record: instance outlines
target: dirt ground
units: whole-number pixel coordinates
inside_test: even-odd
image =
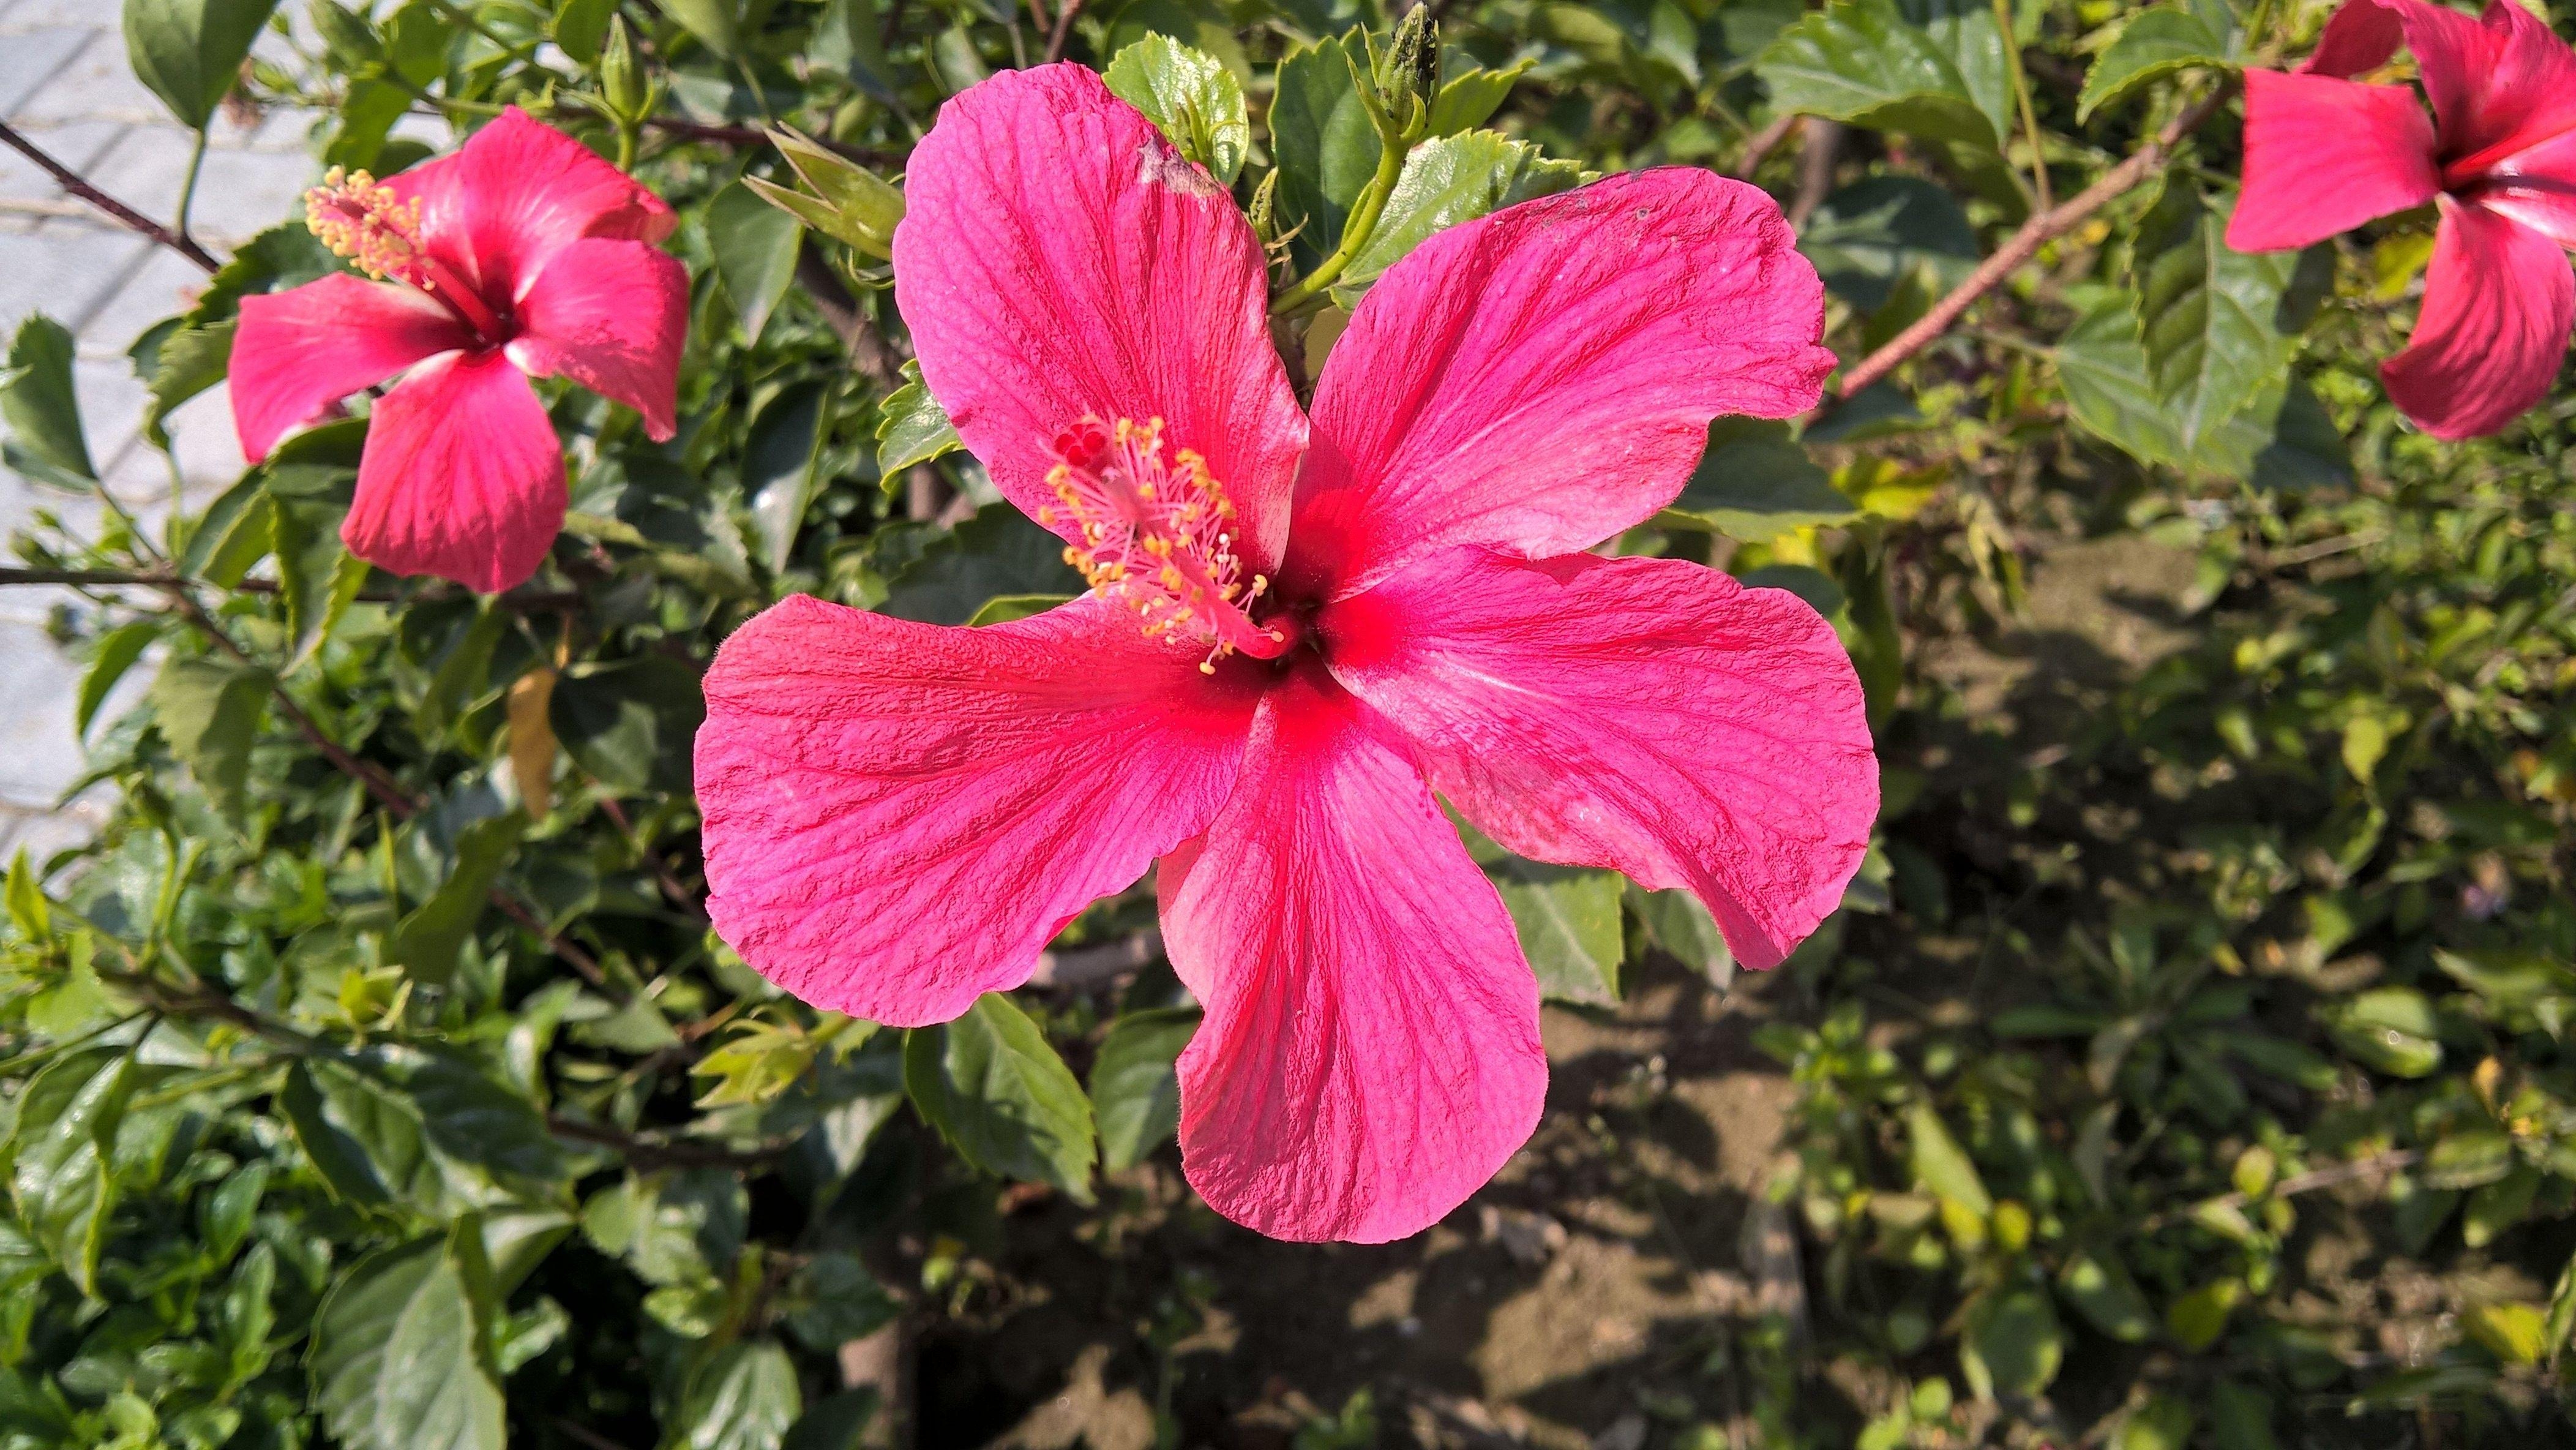
[[[1733,1351],[1730,1327],[1803,1308],[1801,1247],[1788,1217],[1762,1194],[1779,1167],[1792,1083],[1752,1042],[1763,1022],[1813,1012],[1786,975],[1740,974],[1724,994],[1667,960],[1650,966],[1615,1013],[1548,1009],[1544,1030],[1553,1070],[1548,1112],[1536,1136],[1489,1187],[1429,1233],[1389,1246],[1298,1246],[1271,1242],[1219,1220],[1184,1193],[1171,1152],[1116,1181],[1105,1216],[1039,1203],[1013,1218],[994,1280],[918,1349],[918,1444],[1138,1450],[1154,1445],[1154,1404],[1169,1403],[1185,1446],[1280,1447],[1364,1388],[1374,1400],[1380,1444],[1561,1446],[1629,1450],[1697,1421],[1724,1423],[1744,1408],[1727,1402],[1742,1375],[1708,1371]],[[1956,688],[1972,711],[2064,712],[2186,637],[2169,604],[2192,580],[2191,556],[2130,540],[2066,543],[2035,562],[2029,615],[2002,639],[1931,647],[1921,664]],[[2053,722],[2022,718],[2025,740]]]

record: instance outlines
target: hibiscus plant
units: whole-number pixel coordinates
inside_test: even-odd
[[[1659,0],[1643,3],[1079,0],[126,0],[132,68],[199,138],[268,113],[308,126],[314,185],[273,229],[215,247],[175,199],[110,195],[27,127],[0,142],[203,276],[119,362],[154,472],[102,466],[114,398],[61,320],[27,317],[0,373],[7,468],[45,493],[0,583],[46,595],[75,658],[79,830],[24,835],[0,898],[0,1447],[792,1447],[1044,1443],[2389,1445],[2566,1425],[2555,1368],[2576,1321],[2576,1056],[2576,540],[2567,362],[2576,315],[2576,21],[2498,0],[2477,15],[2421,0]],[[1584,1276],[1658,1254],[1651,1313]],[[1588,1326],[1505,1352],[1511,1303]]]

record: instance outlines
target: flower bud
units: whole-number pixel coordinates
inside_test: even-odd
[[[1440,46],[1437,22],[1427,4],[1418,4],[1403,16],[1381,61],[1375,78],[1389,114],[1401,118],[1426,114],[1439,88]],[[1422,110],[1415,112],[1407,102],[1418,103]]]
[[[614,115],[628,122],[640,120],[650,109],[650,94],[636,63],[628,30],[622,16],[612,16],[599,64],[603,96]]]

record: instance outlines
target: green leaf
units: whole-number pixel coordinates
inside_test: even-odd
[[[2210,1442],[2214,1450],[2279,1450],[2270,1425],[2273,1409],[2272,1399],[2261,1391],[2233,1380],[2220,1380],[2210,1387],[2208,1402],[2211,1415]]]
[[[1066,594],[1020,594],[996,596],[988,600],[965,622],[969,626],[981,626],[1007,622],[1030,617],[1070,601],[1076,596]]]
[[[1624,954],[1620,910],[1624,881],[1616,872],[1545,864],[1514,855],[1473,828],[1461,826],[1470,853],[1493,882],[1511,916],[1523,950],[1546,998],[1598,1005],[1616,1004],[1619,997],[1619,970]]]
[[[2182,5],[2164,5],[2135,14],[2096,60],[2087,75],[2078,104],[2078,123],[2089,121],[2096,110],[2118,102],[2153,81],[2193,67],[2232,67],[2230,36],[2215,30],[2201,14]]]
[[[2395,1076],[2412,1078],[2430,1075],[2440,1064],[2439,1027],[2429,999],[2413,988],[2385,987],[2364,992],[2343,1001],[2319,1004],[2318,1013],[2338,1047],[2353,1059],[2372,1069]]]
[[[1220,183],[1230,187],[1239,174],[1252,139],[1242,85],[1219,59],[1160,34],[1149,33],[1119,51],[1102,75],[1111,91],[1149,117],[1182,155],[1208,169]]]
[[[387,956],[423,985],[442,987],[451,984],[459,952],[488,904],[492,888],[526,828],[527,817],[517,811],[472,822],[461,831],[455,846],[453,871],[429,899],[403,917],[388,943]]]
[[[2142,264],[2143,283],[2136,297],[2142,338],[2165,416],[2184,449],[2191,450],[2266,388],[2280,382],[2297,347],[2297,328],[2288,326],[2291,284],[2299,266],[2298,253],[2239,254],[2223,244],[2225,217],[2208,211],[2172,245]]]
[[[378,1251],[359,1260],[333,1287],[317,1312],[309,1357],[315,1400],[335,1437],[353,1450],[502,1450],[506,1442],[504,1404],[487,1334],[495,1307],[463,1258],[458,1236],[441,1235]]]
[[[1354,83],[1354,65],[1364,73],[1369,63],[1355,32],[1293,49],[1280,63],[1268,121],[1279,178],[1275,205],[1280,234],[1287,236],[1301,270],[1309,270],[1336,248],[1350,207],[1373,175],[1383,149]]]
[[[1648,891],[1631,883],[1625,887],[1624,900],[1639,921],[1651,943],[1709,978],[1712,984],[1722,989],[1732,980],[1736,963],[1714,918],[1696,896],[1684,888]]]
[[[56,486],[87,491],[96,477],[85,443],[73,379],[74,339],[65,327],[40,314],[29,316],[18,328],[8,353],[6,377],[0,377],[0,419],[10,431],[0,458],[23,475]]]
[[[2184,1348],[2196,1353],[2210,1348],[2224,1331],[2229,1317],[2245,1291],[2242,1280],[2228,1278],[2213,1281],[2178,1298],[2169,1305],[2166,1315],[2166,1328]]]
[[[1999,140],[2015,133],[2016,116],[2005,43],[1994,5],[1988,0],[1897,0],[1905,20],[1920,30],[1951,63],[1960,76],[1965,90]]]
[[[816,1402],[798,1421],[784,1440],[782,1450],[861,1450],[864,1435],[877,1410],[879,1397],[875,1389],[863,1387],[834,1394]]]
[[[775,1340],[738,1341],[717,1351],[692,1376],[663,1443],[667,1450],[777,1450],[802,1412],[802,1395],[793,1361]]]
[[[2132,1413],[2122,1426],[2114,1444],[2117,1450],[2188,1450],[2196,1416],[2189,1402],[2170,1395],[2156,1395]]]
[[[751,513],[764,564],[774,573],[785,569],[808,507],[819,487],[818,466],[825,437],[826,384],[810,380],[789,386],[766,404],[755,419],[742,457],[743,491],[751,498]]]
[[[905,382],[886,397],[880,405],[878,466],[881,478],[890,481],[905,470],[963,447],[949,417],[923,385],[917,360],[906,359],[902,369]]]
[[[1879,174],[1839,189],[1823,200],[1799,230],[1798,245],[1830,288],[1867,313],[1883,307],[1900,281],[1927,267],[1943,292],[1961,283],[1981,259],[1975,232],[1960,204],[1944,188],[1919,177]]]
[[[16,1120],[7,1143],[10,1194],[20,1222],[83,1293],[93,1293],[105,1222],[117,1196],[108,1158],[136,1084],[132,1054],[123,1048],[96,1048],[59,1057],[28,1081],[16,1104]]]
[[[745,340],[756,342],[793,280],[804,228],[797,219],[738,182],[717,193],[706,205],[705,228],[715,268],[733,304]]]
[[[1840,0],[1780,34],[1757,60],[1756,69],[1770,89],[1775,110],[1806,114],[1994,150],[1999,134],[1951,56],[1933,36],[1909,21],[1892,0]]]
[[[149,692],[161,735],[199,783],[227,814],[239,814],[251,751],[269,695],[272,679],[263,671],[225,659],[174,659],[163,668]]]
[[[1917,1182],[1981,1218],[1991,1214],[1994,1204],[1972,1161],[1957,1143],[1935,1109],[1928,1103],[1916,1102],[1906,1113],[1913,1175]]]
[[[150,400],[143,417],[143,430],[156,446],[167,448],[170,443],[164,425],[171,411],[226,379],[238,320],[227,318],[198,327],[183,327],[161,341],[153,354],[153,365],[147,374],[147,390]]]
[[[948,625],[964,624],[978,616],[989,602],[999,598],[1044,595],[1070,597],[1084,590],[1083,578],[1063,561],[1064,542],[1006,502],[987,505],[946,536],[936,540],[894,578],[878,611],[896,618]]]
[[[1789,435],[1787,424],[1751,418],[1719,417],[1710,424],[1707,448],[1681,496],[1656,519],[1665,526],[1709,530],[1748,542],[1764,542],[1803,527],[1843,523],[1860,516],[1861,511],[1831,485],[1830,478]]]
[[[269,496],[271,548],[277,560],[281,599],[285,607],[291,673],[320,649],[370,576],[370,565],[347,551],[338,533],[346,511],[335,501],[286,497],[274,488]]]
[[[168,105],[176,117],[190,129],[204,131],[215,110],[235,84],[252,45],[276,4],[276,0],[123,0],[123,26],[130,63],[136,76]]]
[[[42,942],[51,935],[50,909],[35,868],[31,864],[26,848],[22,845],[12,857],[7,872],[4,891],[6,915],[24,937],[31,942]]]
[[[1104,1169],[1114,1172],[1131,1167],[1173,1137],[1179,1120],[1179,1093],[1175,1063],[1202,1019],[1198,1009],[1183,1007],[1125,1013],[1114,1022],[1094,1061],[1089,1088],[1101,1142]]]
[[[1092,1202],[1091,1171],[1096,1154],[1093,1118],[1089,1098],[1034,1023],[1004,996],[987,993],[966,1014],[943,1026],[910,1031],[904,1047],[904,1079],[915,1106],[961,1156],[981,1171],[1000,1177],[1054,1184],[1083,1205]]]
[[[779,1303],[786,1323],[799,1340],[820,1353],[830,1354],[844,1344],[864,1338],[899,1318],[903,1311],[855,1255],[844,1251],[826,1251],[814,1254],[789,1281]]]
[[[580,66],[588,67],[597,64],[603,50],[609,24],[617,9],[617,0],[562,0],[557,6],[549,29],[557,45]]]
[[[1980,1299],[1968,1316],[1961,1342],[1961,1367],[1973,1393],[1981,1400],[1993,1400],[1998,1394],[2025,1398],[2040,1393],[2054,1380],[2063,1362],[2063,1333],[2047,1295],[2036,1289],[2018,1286]]]
[[[743,7],[739,0],[664,0],[663,9],[688,32],[720,57],[731,59],[739,53],[739,34]]]
[[[582,1231],[601,1251],[624,1258],[645,1282],[661,1287],[707,1281],[731,1273],[745,1241],[750,1198],[740,1180],[719,1169],[696,1169],[632,1178],[594,1194],[583,1208]]]
[[[99,638],[77,693],[75,708],[75,734],[85,738],[90,724],[110,692],[158,637],[162,626],[159,620],[139,619],[114,628]]]
[[[690,790],[693,741],[706,712],[699,672],[693,666],[664,655],[648,654],[617,662],[576,664],[560,676],[550,699],[549,718],[559,742],[577,765],[603,784],[626,795],[657,789],[679,795]]]
[[[279,1103],[302,1146],[338,1196],[357,1204],[406,1206],[413,1212],[443,1217],[463,1207],[497,1202],[503,1189],[543,1195],[561,1181],[566,1163],[534,1105],[446,1049],[388,1044],[350,1055],[307,1055],[292,1068]]]
[[[1444,81],[1430,108],[1428,135],[1434,137],[1457,135],[1483,125],[1498,110],[1517,81],[1534,65],[1534,60],[1525,57],[1500,70],[1470,67]]]
[[[2154,1334],[2155,1320],[2151,1306],[2119,1259],[2080,1251],[2067,1259],[2057,1278],[2058,1293],[2104,1335],[2125,1342],[2143,1342]]]
[[[1352,307],[1375,279],[1432,234],[1518,202],[1567,190],[1581,183],[1583,171],[1576,163],[1547,158],[1536,146],[1489,131],[1474,131],[1419,143],[1410,153],[1376,226],[1332,291],[1342,305]]]

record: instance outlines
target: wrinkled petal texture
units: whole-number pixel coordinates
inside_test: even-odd
[[[688,279],[682,263],[647,242],[585,237],[559,250],[529,286],[517,312],[522,332],[507,347],[512,360],[531,374],[566,377],[641,414],[652,439],[668,440],[676,431],[676,387],[687,329]]]
[[[1265,698],[1238,792],[1202,839],[1165,861],[1159,880],[1166,943],[1175,968],[1206,1005],[1206,1019],[1179,1060],[1183,1169],[1204,1200],[1230,1219],[1278,1239],[1383,1242],[1408,1236],[1439,1220],[1488,1180],[1533,1131],[1543,1106],[1547,1070],[1538,1035],[1539,992],[1496,891],[1474,864],[1397,743],[1330,681],[1306,672]]]
[[[2305,247],[2376,218],[2424,204],[2440,192],[2432,125],[2413,89],[2251,69],[2245,75],[2247,98],[2242,192],[2227,231],[2227,245],[2243,253]]]
[[[394,573],[442,576],[489,594],[523,583],[543,559],[560,529],[567,503],[560,441],[525,375],[497,351],[447,354],[426,364],[385,395],[373,409],[351,510],[341,531],[350,551]]]
[[[1083,416],[1166,419],[1171,444],[1203,454],[1247,525],[1238,551],[1253,571],[1273,570],[1286,524],[1287,493],[1307,426],[1268,334],[1266,273],[1259,243],[1229,194],[1085,67],[1061,64],[998,75],[949,100],[931,134],[914,150],[906,179],[907,211],[894,240],[897,303],[912,330],[925,382],[1005,497],[1033,515],[1054,499],[1045,482],[1053,438]]]
[[[705,681],[708,710],[694,753],[713,921],[721,936],[764,975],[813,1005],[899,1026],[951,1020],[984,993],[1024,983],[1048,940],[1090,901],[1133,884],[1162,852],[1207,828],[1233,785],[1256,698],[1233,674],[1200,675],[1197,653],[1147,642],[1130,614],[1092,597],[1013,623],[968,630],[900,621],[797,595],[758,616],[726,641]]]
[[[2576,323],[2576,274],[2557,241],[2481,207],[2445,202],[2421,311],[2410,346],[2383,365],[2383,380],[2393,401],[2428,432],[2450,440],[2494,433],[2545,396],[2558,373]]]
[[[394,377],[433,355],[467,346],[471,337],[446,309],[416,290],[340,273],[282,292],[244,297],[229,367],[229,390],[240,446],[246,459],[260,462],[284,435],[322,417],[338,402]]]
[[[1298,482],[1291,581],[1301,591],[1345,595],[1440,547],[1481,543],[1536,558],[1581,549],[1650,516],[1677,496],[1704,448],[1708,421],[1723,413],[1785,418],[1815,406],[1834,357],[1817,344],[1823,324],[1823,288],[1772,198],[1758,189],[1696,169],[1664,168],[1610,178],[1559,195],[1529,201],[1432,236],[1387,272],[1363,300],[1330,355],[1316,390],[1313,440]]]
[[[1532,563],[1473,548],[1435,555],[1318,618],[1334,675],[1406,736],[1434,786],[1483,831],[1517,854],[1559,863],[1615,868],[1650,888],[1688,887],[1710,909],[1739,960],[1754,968],[1774,966],[1835,907],[1864,855],[1878,803],[1878,775],[1859,680],[1833,629],[1806,603],[1782,589],[1746,589],[1724,573],[1685,561],[1576,555]]]
[[[588,236],[659,242],[673,231],[677,219],[658,197],[570,136],[535,120],[514,105],[473,135],[457,152],[385,180],[399,197],[421,201],[420,228],[425,246],[470,279],[489,302],[502,305],[518,297],[556,252]]]

